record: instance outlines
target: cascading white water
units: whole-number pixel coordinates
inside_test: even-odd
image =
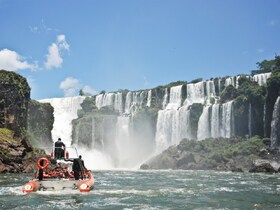
[[[182,106],[179,110],[179,117],[178,115],[179,121],[179,131],[178,129],[179,134],[179,138],[178,138],[176,143],[179,143],[180,140],[184,138],[190,139],[194,139],[194,138],[191,133],[190,113],[189,107],[187,106]]]
[[[186,98],[182,106],[183,89],[182,85],[170,88],[170,93],[166,87],[162,105],[163,110],[159,110],[156,128],[155,139],[153,139],[154,132],[149,141],[143,145],[153,148],[155,147],[158,153],[170,146],[179,143],[183,138],[200,140],[210,137],[216,138],[219,137],[225,137],[230,138],[233,134],[233,130],[231,129],[232,101],[221,105],[217,104],[209,105],[215,101],[209,99],[214,98],[216,103],[218,97],[215,91],[214,80],[203,81],[193,84],[187,84]],[[140,156],[139,149],[143,144],[143,137],[136,136],[138,133],[132,129],[134,120],[137,115],[136,111],[146,106],[151,106],[151,100],[152,90],[146,91],[128,92],[125,97],[122,93],[110,93],[100,94],[96,96],[96,105],[99,109],[104,106],[112,105],[116,111],[119,111],[119,116],[112,117],[113,121],[113,125],[101,121],[95,122],[93,118],[91,132],[92,148],[87,148],[85,155],[90,158],[94,156],[94,161],[100,161],[95,158],[102,158],[102,161],[106,166],[100,168],[117,167],[131,168],[150,154],[142,152]],[[192,131],[193,124],[191,125],[190,113],[191,113],[193,103],[199,103],[203,104],[203,111],[199,119],[198,126],[197,130]],[[70,129],[68,137],[63,137],[61,133],[66,132],[68,128],[61,131],[57,131],[57,137],[62,137],[65,142],[70,145],[72,129],[71,120],[77,117],[77,107],[75,113],[67,125]],[[66,116],[61,116],[62,119],[59,124],[54,124],[55,130],[65,122]],[[67,112],[68,107],[59,107],[61,103],[54,109],[62,109]],[[110,135],[105,134],[110,126]],[[134,158],[135,154],[142,157]],[[70,141],[67,143],[66,138]],[[115,152],[119,154],[111,154]],[[93,125],[98,123],[98,126]],[[197,131],[197,136],[194,135]]]
[[[116,93],[115,95],[115,99],[114,108],[115,110],[121,112],[119,113],[123,113],[123,97],[122,93]]]
[[[205,82],[206,84],[206,100],[207,104],[210,104],[210,99],[216,96],[214,81],[213,80],[209,80]]]
[[[204,104],[205,102],[204,84],[204,82],[202,81],[194,84],[193,83],[187,84],[187,98],[185,100],[184,105],[190,106],[192,103],[200,103]]]
[[[39,100],[39,102],[44,103],[50,103],[54,108],[54,121],[52,133],[52,137],[53,141],[55,141],[59,138],[63,139],[61,140],[67,145],[65,146],[69,146],[71,145],[72,137],[71,139],[72,131],[72,120],[77,118],[77,113],[78,109],[81,109],[80,103],[81,104],[85,98],[84,96],[75,96],[77,97],[56,98],[47,99]]]
[[[234,77],[229,77],[227,78],[226,78],[225,82],[225,86],[233,85],[231,86],[235,87]]]
[[[169,103],[164,110],[160,110],[158,113],[157,127],[156,132],[156,152],[159,152],[171,145],[177,142],[178,142],[179,132],[180,134],[179,123],[179,110],[178,110],[181,105],[182,99],[182,85],[170,88],[170,99]]]
[[[132,92],[128,92],[126,96],[125,105],[125,113],[129,114],[130,113],[130,109],[132,101]]]
[[[131,151],[131,147],[132,145],[130,135],[130,128],[129,130],[130,122],[130,117],[123,116],[119,116],[117,121],[116,130],[117,131],[116,136],[116,140],[115,138],[117,152],[118,154],[119,162],[118,164],[124,167],[132,166],[130,164],[131,155],[130,157]]]
[[[169,102],[166,108],[167,109],[177,109],[181,106],[182,98],[182,85],[178,86],[176,86],[171,88],[170,91],[170,95]]]
[[[231,123],[232,105],[233,101],[229,101],[229,102],[222,104],[222,115],[220,131],[220,136],[223,137],[230,138],[232,136]]]
[[[96,96],[96,105],[99,110],[102,107],[107,106],[114,105],[115,94],[113,93],[106,93],[104,94],[100,94]]]
[[[176,112],[176,110],[160,110],[158,113],[157,126],[155,142],[156,142],[156,152],[158,153],[162,151],[167,148],[171,145],[173,122],[173,116]]]
[[[95,98],[97,108],[100,109],[102,107],[103,101],[103,94],[100,94],[96,96],[96,100]]]
[[[271,126],[271,146],[275,148],[276,147],[280,147],[280,114],[280,96],[279,96],[276,101],[274,106],[272,119]]]
[[[162,109],[165,109],[168,103],[168,90],[169,89],[165,88],[165,92],[162,105]]]
[[[128,114],[132,114],[137,110],[143,107],[144,103],[144,100],[147,99],[147,95],[145,91],[140,91],[142,92],[128,92],[126,96],[125,107],[125,113]]]
[[[212,138],[216,138],[220,137],[220,128],[219,124],[220,120],[219,121],[220,117],[219,112],[220,105],[218,104],[213,104],[212,107],[211,124],[211,136]]]
[[[198,140],[202,140],[210,137],[209,120],[209,106],[204,106],[203,111],[199,119],[198,123],[197,138]]]
[[[256,81],[260,86],[266,84],[267,80],[267,79],[271,77],[271,72],[267,72],[269,73],[265,73],[253,75],[253,81]]]
[[[147,106],[150,107],[151,105],[152,91],[153,90],[149,90],[148,93]]]

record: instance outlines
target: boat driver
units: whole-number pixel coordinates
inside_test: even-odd
[[[61,140],[61,138],[57,138],[59,139],[55,142],[55,158],[58,159],[64,158],[65,145]]]

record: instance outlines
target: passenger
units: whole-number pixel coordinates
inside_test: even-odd
[[[55,142],[55,158],[58,159],[64,158],[65,145],[61,140],[61,138],[58,138],[58,141]]]
[[[65,160],[68,161],[74,162],[73,163],[72,169],[74,173],[74,176],[75,180],[79,180],[81,174],[81,178],[82,180],[84,176],[86,171],[87,171],[86,166],[85,168],[84,162],[81,155],[79,155],[79,158]]]

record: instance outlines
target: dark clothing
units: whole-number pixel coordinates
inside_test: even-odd
[[[58,159],[64,158],[64,155],[65,145],[61,140],[60,142],[59,140],[55,142],[55,158]]]
[[[43,181],[43,170],[41,169],[39,169],[38,179],[41,181],[42,179]]]
[[[83,174],[84,174],[86,169],[84,165],[84,161],[83,160],[79,158],[74,158],[76,159],[70,159],[66,161],[70,161],[73,162],[72,171],[73,169],[75,180],[78,180],[80,177],[80,173],[81,175],[82,180],[83,178]]]

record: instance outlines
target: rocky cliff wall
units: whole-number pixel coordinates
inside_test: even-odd
[[[28,104],[30,97],[30,88],[25,78],[13,72],[6,71],[4,70],[0,70],[0,128],[7,128],[14,131],[15,135],[19,137],[24,134],[25,134],[27,126]]]
[[[38,112],[39,108],[36,110],[32,109],[28,110],[30,99],[30,88],[25,78],[13,72],[2,70],[0,70],[0,173],[33,172],[36,168],[36,161],[40,154],[30,143],[28,139],[28,124],[32,130],[32,128],[39,128],[42,124],[34,119],[33,123],[28,122],[28,116],[30,113],[34,117],[43,113]],[[50,129],[50,125],[53,126],[51,121],[46,130]],[[50,112],[46,118],[49,119]],[[51,131],[50,130],[45,132],[47,133]]]

